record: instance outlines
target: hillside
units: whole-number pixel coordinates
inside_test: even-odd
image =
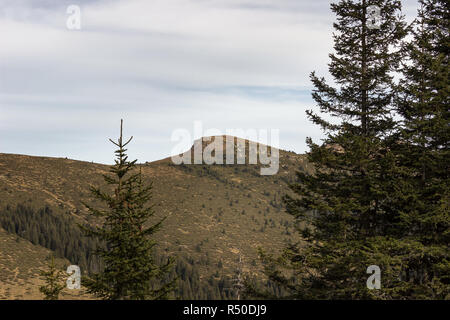
[[[257,247],[281,249],[285,241],[296,240],[292,220],[282,209],[282,195],[288,192],[287,183],[294,178],[296,170],[311,171],[304,156],[280,150],[280,165],[278,174],[271,176],[261,176],[259,171],[260,165],[174,165],[170,158],[139,165],[145,178],[153,183],[154,191],[153,201],[157,217],[167,216],[162,229],[157,235],[160,245],[159,251],[173,255],[198,267],[200,279],[206,280],[212,277],[232,276],[235,270],[241,253],[245,272],[258,274]],[[60,158],[37,157],[9,154],[0,154],[0,208],[21,203],[36,209],[48,206],[58,215],[69,215],[79,222],[93,223],[81,202],[93,203],[88,189],[89,185],[104,186],[102,175],[108,173],[109,167],[105,165]],[[133,158],[132,145],[128,154]],[[20,271],[27,278],[26,270]],[[24,282],[24,286],[32,284]],[[36,247],[36,252],[42,249]],[[13,297],[22,298],[18,295]]]
[[[29,300],[42,299],[43,295],[39,292],[39,288],[44,282],[39,275],[40,271],[46,269],[46,259],[52,251],[37,245],[34,245],[26,240],[11,234],[0,228],[0,300],[5,299],[24,299]],[[78,290],[75,291],[64,289],[61,294],[60,299],[92,299],[87,295],[83,294]],[[65,259],[57,259],[56,262],[61,268],[68,265],[69,261]]]

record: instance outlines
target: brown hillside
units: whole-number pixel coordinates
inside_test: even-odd
[[[285,241],[294,239],[293,219],[284,212],[281,199],[288,190],[287,183],[293,179],[297,169],[311,171],[304,156],[280,150],[280,162],[278,174],[271,176],[260,176],[259,165],[174,165],[170,158],[140,165],[145,178],[153,182],[155,211],[159,217],[168,216],[161,231],[157,234],[161,249],[177,256],[192,257],[201,267],[201,275],[206,277],[217,271],[216,265],[221,261],[223,265],[222,274],[231,274],[237,266],[238,254],[242,254],[244,265],[244,271],[257,273],[257,247],[281,249]],[[81,220],[90,221],[86,218],[87,212],[80,201],[93,202],[88,190],[89,185],[104,186],[102,174],[107,174],[109,167],[105,165],[60,158],[38,157],[0,153],[0,207],[22,203],[38,208],[48,205],[57,213],[73,215]],[[133,148],[130,144],[129,157],[133,159]]]

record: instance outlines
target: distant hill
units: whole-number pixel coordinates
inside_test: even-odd
[[[170,158],[139,165],[146,180],[154,184],[153,200],[157,217],[167,216],[162,229],[157,235],[160,252],[173,255],[184,261],[190,261],[198,270],[200,279],[205,281],[213,277],[232,276],[238,265],[239,253],[243,257],[244,272],[258,275],[259,267],[257,256],[257,247],[281,249],[285,241],[298,239],[294,231],[292,218],[283,211],[282,196],[288,192],[287,184],[294,179],[296,170],[311,172],[311,168],[303,155],[280,150],[280,161],[278,174],[271,176],[261,176],[259,170],[261,165],[246,164],[242,165],[175,165]],[[87,216],[87,212],[81,202],[94,203],[88,189],[89,185],[105,186],[102,175],[108,173],[109,166],[105,165],[62,158],[39,157],[10,154],[0,154],[0,208],[22,204],[38,209],[49,206],[55,214],[70,216],[78,222],[95,223]],[[30,250],[43,253],[36,256],[38,260],[43,258],[46,252],[30,244]],[[29,278],[28,271],[20,269],[23,279]],[[128,152],[130,159],[134,158],[132,144]],[[11,281],[12,273],[0,281]],[[5,254],[0,256],[0,264],[4,262]],[[24,287],[32,285],[25,281]]]

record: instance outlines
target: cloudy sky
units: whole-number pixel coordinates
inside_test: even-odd
[[[117,137],[120,118],[125,120],[125,135],[133,135],[135,139],[129,150],[130,158],[138,158],[140,162],[157,160],[169,156],[176,143],[170,140],[174,130],[184,128],[193,133],[194,121],[202,121],[204,130],[215,127],[223,132],[227,129],[280,129],[280,148],[300,153],[306,151],[305,138],[309,136],[319,140],[322,132],[306,120],[305,109],[315,108],[310,96],[309,73],[314,70],[320,75],[327,75],[328,54],[332,51],[331,31],[334,17],[329,8],[330,1],[320,0],[100,0],[96,1],[54,0],[0,0],[0,152],[61,157],[111,164],[113,147],[107,139]],[[69,5],[78,5],[81,10],[81,30],[69,30],[66,24],[70,14],[66,13]],[[403,1],[408,21],[415,13],[416,0]]]

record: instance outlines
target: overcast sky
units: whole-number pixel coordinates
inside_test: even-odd
[[[112,163],[114,147],[108,142],[108,138],[116,138],[121,117],[125,122],[125,134],[135,136],[134,142],[129,148],[130,158],[137,158],[141,162],[158,160],[169,156],[176,143],[170,140],[174,129],[184,128],[192,132],[194,121],[202,121],[204,129],[280,129],[280,148],[301,153],[306,150],[305,137],[310,136],[317,140],[322,136],[320,130],[306,119],[305,110],[315,107],[310,95],[309,73],[314,70],[320,75],[327,75],[328,54],[332,51],[332,24],[334,17],[329,8],[329,1],[321,0],[120,0],[78,1],[53,0],[0,0],[0,152],[61,157],[105,163]],[[68,5],[81,7],[81,30],[69,30],[66,26]],[[409,19],[415,15],[416,0],[403,1],[405,13]]]

